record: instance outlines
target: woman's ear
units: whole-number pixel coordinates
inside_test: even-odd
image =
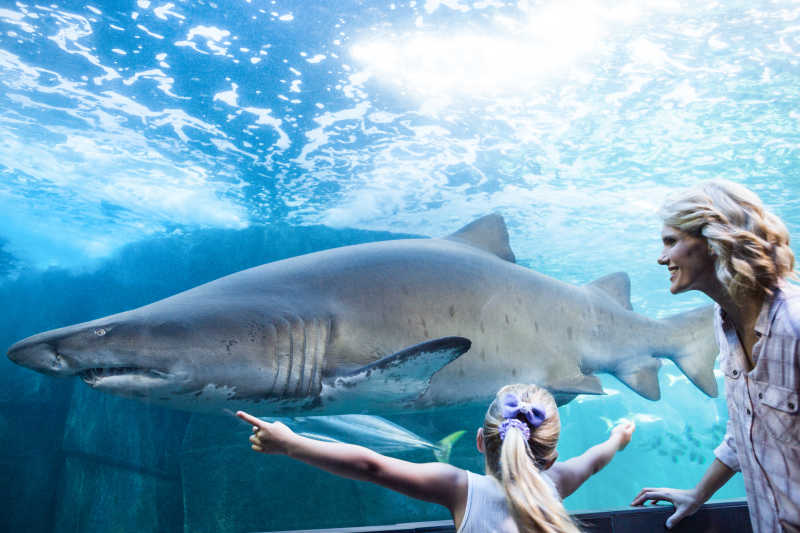
[[[478,428],[476,435],[476,446],[478,450],[481,454],[485,454],[485,447],[484,442],[483,427]]]

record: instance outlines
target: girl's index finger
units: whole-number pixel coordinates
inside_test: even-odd
[[[260,427],[265,427],[266,424],[261,420],[243,411],[237,411],[235,415],[249,424]]]

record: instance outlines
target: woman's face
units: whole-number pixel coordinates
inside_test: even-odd
[[[696,237],[671,226],[664,225],[662,231],[663,249],[657,263],[668,266],[670,281],[670,292],[676,294],[690,290],[698,290],[706,292],[713,287],[713,282],[716,278],[714,266],[714,256],[710,251],[705,239],[701,237]]]

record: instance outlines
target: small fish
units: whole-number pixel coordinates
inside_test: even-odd
[[[430,449],[437,461],[449,463],[452,446],[465,434],[464,430],[457,431],[434,443],[401,426],[382,417],[358,414],[345,415],[314,416],[289,418],[283,417],[258,417],[267,422],[281,421],[298,434],[313,439],[331,442],[343,442],[361,445],[381,453],[396,453],[414,449]],[[223,411],[235,417],[235,413],[227,408]]]

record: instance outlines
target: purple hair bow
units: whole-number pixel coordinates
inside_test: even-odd
[[[520,402],[518,397],[512,393],[507,393],[502,400],[502,414],[505,419],[517,419],[521,414],[531,427],[538,428],[546,418],[546,414],[544,409]]]

